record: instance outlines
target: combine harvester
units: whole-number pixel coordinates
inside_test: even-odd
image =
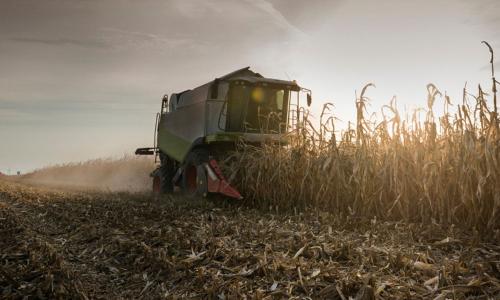
[[[206,197],[210,193],[218,193],[229,197],[241,199],[240,193],[230,185],[220,170],[217,161],[225,158],[238,142],[243,142],[258,145],[268,141],[285,142],[284,134],[298,124],[300,115],[300,99],[302,93],[306,93],[308,107],[311,103],[311,91],[298,86],[296,82],[265,78],[261,75],[252,71],[248,67],[233,72],[194,89],[172,94],[169,98],[166,94],[162,99],[161,110],[157,115],[155,127],[154,148],[137,148],[135,155],[155,155],[155,160],[159,157],[159,167],[152,172],[153,182],[153,192],[157,195],[173,192],[177,185],[186,195]]]

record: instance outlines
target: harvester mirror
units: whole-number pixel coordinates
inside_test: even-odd
[[[162,102],[161,109],[160,113],[165,113],[168,106],[168,96],[169,95],[165,94],[162,99]]]
[[[312,101],[312,97],[311,93],[307,93],[307,106],[309,107],[311,105]]]

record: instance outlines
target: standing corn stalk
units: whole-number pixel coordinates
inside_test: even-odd
[[[492,88],[494,104],[494,114],[492,114],[492,121],[495,125],[495,129],[499,130],[498,129],[499,124],[498,120],[497,99],[497,90],[496,85],[498,82],[495,77],[494,68],[494,52],[491,46],[488,42],[484,41],[482,41],[488,48],[491,55],[490,61],[491,67],[492,84]]]
[[[288,134],[290,142],[285,146],[271,144],[260,147],[245,145],[236,153],[232,164],[227,166],[228,172],[238,178],[239,186],[246,196],[245,201],[263,208],[288,209],[308,208],[333,212],[342,217],[362,217],[371,219],[444,224],[475,230],[485,236],[500,236],[500,141],[496,99],[494,108],[488,105],[488,95],[479,87],[476,95],[469,94],[464,86],[462,102],[454,112],[449,110],[451,99],[432,84],[427,85],[426,109],[418,109],[412,113],[402,114],[397,110],[395,97],[382,110],[382,119],[377,121],[366,118],[367,90],[373,84],[367,84],[356,97],[356,123],[350,122],[348,128],[339,134],[335,129],[334,118],[329,116],[331,104],[326,104],[320,116],[319,130],[314,127],[306,110],[303,111],[300,130],[294,130]],[[434,111],[436,101],[444,97],[443,116]]]

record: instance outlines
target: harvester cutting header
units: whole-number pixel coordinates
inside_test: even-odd
[[[307,104],[311,105],[311,91],[298,86],[297,82],[266,78],[252,71],[248,67],[236,71],[193,89],[163,97],[160,111],[157,115],[155,127],[155,145],[151,148],[138,148],[135,153],[139,155],[154,155],[159,157],[160,164],[156,170],[152,172],[154,194],[172,193],[175,186],[179,186],[186,194],[193,196],[205,196],[209,193],[217,193],[236,198],[241,198],[240,193],[228,183],[216,161],[225,157],[239,141],[257,145],[269,141],[284,142],[284,134],[298,123],[301,93],[307,93]]]

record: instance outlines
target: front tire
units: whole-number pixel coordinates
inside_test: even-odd
[[[207,175],[205,167],[205,163],[208,163],[208,151],[202,148],[191,150],[186,159],[183,176],[182,177],[182,184],[183,190],[185,195],[192,198],[197,197],[206,197],[208,193],[208,188]]]
[[[153,193],[158,196],[160,195],[172,193],[174,190],[173,178],[174,178],[176,170],[176,165],[175,161],[163,153],[160,153],[160,166],[155,172],[153,179]]]

